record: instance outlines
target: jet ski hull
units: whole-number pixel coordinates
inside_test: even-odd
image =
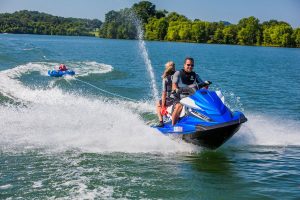
[[[219,147],[232,137],[240,128],[242,123],[246,122],[248,120],[245,118],[241,119],[243,120],[238,120],[218,125],[214,126],[207,127],[203,126],[197,126],[196,128],[196,132],[189,134],[183,134],[181,138],[187,142],[207,148],[212,149],[216,149]]]
[[[228,122],[218,123],[217,124],[201,123],[194,124],[190,123],[181,123],[181,121],[186,122],[184,119],[180,120],[175,126],[171,126],[171,122],[166,123],[163,127],[156,127],[159,131],[165,135],[172,136],[176,138],[180,138],[187,142],[206,148],[211,149],[217,149],[233,136],[240,128],[242,124],[248,120],[241,112],[236,112],[234,116],[234,120]]]
[[[180,102],[183,106],[181,113],[182,115],[174,126],[172,125],[171,121],[172,115],[168,113],[164,118],[164,127],[156,127],[162,134],[181,138],[187,142],[195,144],[205,148],[214,149],[218,148],[234,135],[239,129],[242,123],[246,122],[247,119],[242,112],[236,111],[232,112],[224,103],[224,99],[215,92],[203,89],[200,89],[190,96],[180,100]]]

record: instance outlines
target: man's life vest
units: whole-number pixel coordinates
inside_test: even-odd
[[[198,83],[198,81],[196,77],[197,76],[195,72],[191,71],[193,72],[188,73],[184,71],[184,69],[183,69],[181,70],[180,71],[180,78],[182,83],[186,85],[190,85],[196,83]]]

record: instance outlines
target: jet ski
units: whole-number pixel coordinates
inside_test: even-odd
[[[159,130],[162,134],[172,136],[178,137],[189,143],[191,143],[210,149],[215,149],[221,146],[237,132],[241,126],[241,124],[247,121],[247,119],[242,112],[236,111],[231,111],[224,103],[224,98],[220,91],[214,91],[202,88],[211,84],[209,81],[205,81],[205,82],[196,86],[196,88],[200,88],[202,89],[197,89],[189,87],[183,89],[179,89],[173,96],[174,97],[184,94],[187,95],[179,101],[183,106],[178,122],[173,127],[171,122],[172,109],[173,105],[167,108],[168,114],[164,116],[164,126],[160,127],[156,126],[155,128]]]
[[[54,77],[60,77],[68,75],[72,75],[71,76],[75,75],[75,71],[71,70],[62,71],[60,70],[49,70],[48,73],[49,76]]]

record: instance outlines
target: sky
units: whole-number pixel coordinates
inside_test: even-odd
[[[251,16],[254,16],[260,20],[260,22],[267,21],[271,19],[275,19],[280,21],[284,21],[288,23],[294,28],[300,27],[300,0],[148,0],[155,5],[157,10],[162,10],[164,9],[170,12],[174,11],[187,17],[192,20],[196,18],[205,21],[214,22],[223,21],[227,21],[236,25],[240,19]],[[26,9],[27,10],[44,12],[54,15],[66,17],[73,17],[94,19],[95,18],[104,21],[105,15],[108,11],[113,10],[118,11],[124,8],[130,8],[135,3],[139,2],[139,0],[0,0],[0,13],[11,13],[17,11]]]

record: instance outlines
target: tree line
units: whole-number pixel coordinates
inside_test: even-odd
[[[199,19],[191,20],[184,16],[175,12],[169,12],[165,10],[156,10],[156,6],[148,1],[140,1],[139,3],[135,3],[131,8],[127,8],[116,11],[112,10],[105,14],[105,20],[102,24],[101,20],[93,19],[64,18],[34,11],[21,11],[10,14],[8,13],[0,14],[0,33],[19,33],[36,34],[59,35],[77,35],[98,36],[103,38],[120,39],[136,39],[137,35],[136,25],[139,23],[144,31],[144,39],[148,40],[167,41],[176,41],[202,43],[229,44],[266,46],[285,47],[300,47],[300,28],[293,29],[288,23],[281,21],[271,20],[261,23],[258,19],[253,16],[241,19],[237,24],[232,24],[224,21],[216,22],[211,22],[203,21]]]
[[[261,23],[258,19],[253,16],[241,19],[237,24],[232,24],[223,21],[219,22],[207,22],[199,19],[191,20],[186,17],[175,12],[169,12],[165,10],[156,10],[156,6],[150,2],[146,1],[142,1],[134,4],[131,8],[126,8],[119,11],[109,11],[105,16],[105,20],[99,31],[99,36],[105,38],[128,39],[135,39],[136,35],[136,31],[133,24],[132,16],[135,15],[140,19],[144,29],[144,38],[147,40],[170,41],[177,41],[201,43],[229,44],[266,46],[287,47],[300,47],[300,28],[293,29],[288,23],[282,21],[272,20]]]
[[[10,14],[8,13],[0,14],[0,33],[8,33],[31,34],[58,35],[88,36],[94,36],[97,29],[101,27],[102,23],[100,20],[95,19],[91,20],[90,19],[68,18],[60,17],[34,11],[23,10]]]

